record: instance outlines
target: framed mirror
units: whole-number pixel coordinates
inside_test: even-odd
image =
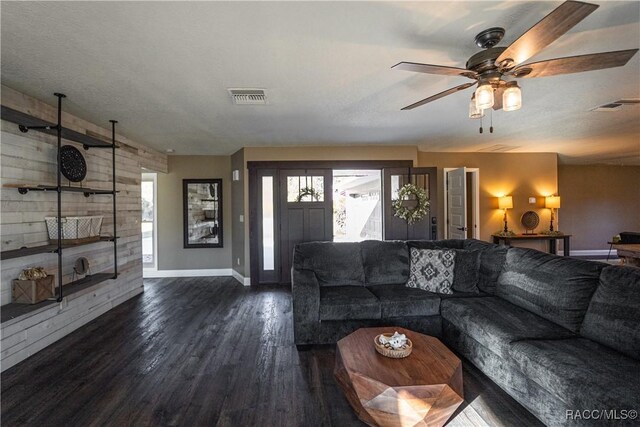
[[[222,179],[183,179],[183,205],[184,237],[184,248],[223,248],[223,219]]]

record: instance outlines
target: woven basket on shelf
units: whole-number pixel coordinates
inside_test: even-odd
[[[413,345],[410,339],[407,338],[407,343],[403,348],[399,349],[394,349],[388,345],[381,344],[379,339],[381,335],[383,335],[389,339],[393,334],[389,333],[388,334],[384,334],[377,335],[374,339],[374,343],[376,351],[380,354],[386,357],[393,358],[404,358],[410,355],[412,351]]]

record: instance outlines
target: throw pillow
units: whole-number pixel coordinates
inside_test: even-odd
[[[479,293],[478,285],[479,277],[480,257],[481,251],[477,250],[466,250],[456,249],[456,250],[453,286],[452,285],[453,291],[471,293]]]
[[[456,254],[454,250],[446,249],[421,249],[411,248],[410,253],[411,262],[410,271],[410,278],[405,286],[422,289],[426,291],[444,294],[452,294],[452,287],[454,275],[455,259]]]

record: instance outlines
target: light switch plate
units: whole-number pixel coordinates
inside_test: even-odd
[[[240,179],[240,174],[239,170],[233,170],[232,175],[233,182],[234,181],[239,181]]]
[[[536,198],[534,197],[529,197],[529,204],[536,204]]]
[[[243,215],[239,215],[239,220],[242,224],[244,221],[244,217]]]

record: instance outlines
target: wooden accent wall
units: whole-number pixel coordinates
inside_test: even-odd
[[[117,224],[119,279],[103,282],[67,297],[60,303],[47,306],[19,318],[2,323],[1,360],[3,371],[124,301],[143,291],[140,224],[141,214],[140,185],[142,167],[159,172],[167,172],[167,156],[117,134],[116,167],[117,206],[118,212]],[[1,121],[2,148],[0,153],[1,175],[0,199],[1,207],[0,228],[1,239],[0,244],[2,251],[49,243],[44,217],[57,215],[56,192],[30,192],[24,196],[17,192],[16,185],[56,184],[56,137],[35,131],[22,134],[15,123]],[[63,216],[92,215],[104,215],[102,234],[113,234],[112,196],[97,195],[86,198],[81,194],[63,193]],[[89,259],[92,273],[113,271],[113,248],[112,243],[102,242],[63,251],[63,278],[65,283],[72,280],[73,264],[78,257],[83,256]],[[41,266],[51,273],[57,275],[57,256],[53,254],[39,254],[31,256],[2,261],[0,280],[0,300],[2,305],[11,303],[11,282],[24,267]],[[77,143],[62,141],[80,148],[87,162],[88,173],[83,186],[101,189],[111,189],[111,149],[91,149],[85,152]],[[6,106],[52,122],[56,121],[56,108],[7,87],[3,86],[1,103]],[[63,125],[74,130],[109,140],[111,131],[63,112]],[[106,125],[111,117],[105,117]]]

